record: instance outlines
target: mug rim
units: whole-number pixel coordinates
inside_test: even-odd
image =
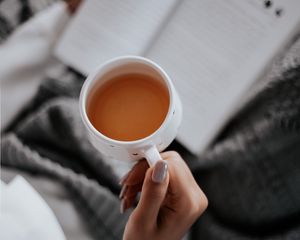
[[[124,145],[135,145],[140,144],[147,141],[160,133],[165,127],[171,119],[172,114],[171,113],[174,103],[174,90],[173,85],[170,78],[166,72],[157,64],[153,61],[147,58],[139,56],[129,55],[124,56],[116,57],[105,62],[96,68],[88,75],[81,89],[79,100],[81,118],[83,119],[84,124],[90,132],[100,139],[110,142],[111,144]],[[159,73],[159,74],[163,79],[167,86],[169,94],[169,106],[168,111],[164,120],[160,126],[154,132],[147,136],[143,138],[131,141],[123,141],[114,139],[107,136],[102,133],[95,128],[91,122],[87,114],[86,109],[86,103],[90,86],[97,80],[99,76],[105,74],[100,71],[110,66],[113,63],[117,63],[120,65],[126,61],[140,63],[145,63]]]

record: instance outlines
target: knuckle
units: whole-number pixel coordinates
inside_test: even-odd
[[[208,206],[208,200],[207,198],[202,191],[201,191],[199,187],[195,192],[194,190],[194,194],[191,194],[187,201],[189,206],[190,212],[191,215],[197,217],[201,215],[205,210]]]
[[[137,229],[139,229],[144,228],[144,227],[146,224],[144,215],[139,211],[135,211],[130,215],[129,220],[135,227]]]
[[[165,157],[167,159],[181,159],[181,156],[175,151],[170,151],[163,153],[163,157]]]
[[[207,208],[209,203],[207,197],[204,195],[206,194],[202,194],[202,200],[201,201],[202,205],[202,209],[204,212]]]
[[[170,154],[171,158],[177,159],[181,159],[181,157],[179,153],[175,151],[170,151]]]

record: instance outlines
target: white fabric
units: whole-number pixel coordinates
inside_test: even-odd
[[[0,229],[0,239],[11,240],[54,240],[64,240],[66,239],[62,230],[52,211],[47,204],[28,182],[22,176],[17,176],[7,185],[1,181],[1,206]]]
[[[11,121],[28,101],[32,98],[45,74],[45,70],[56,64],[56,60],[52,56],[52,50],[56,41],[66,25],[70,17],[64,2],[59,2],[54,4],[45,10],[39,13],[15,31],[5,43],[0,46],[0,72],[1,94],[1,131]]]

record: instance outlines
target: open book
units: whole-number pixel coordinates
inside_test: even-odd
[[[177,139],[193,153],[198,154],[206,148],[233,113],[253,94],[250,90],[262,77],[264,73],[276,55],[283,51],[300,29],[300,0],[275,1],[253,0],[182,0],[146,1],[126,0],[117,2],[109,0],[86,0],[65,31],[57,46],[55,54],[61,60],[85,74],[87,74],[97,66],[110,58],[123,55],[138,55],[150,58],[162,66],[171,77],[183,103],[183,121]]]

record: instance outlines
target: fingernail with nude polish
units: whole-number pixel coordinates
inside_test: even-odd
[[[127,185],[123,185],[123,186],[120,192],[119,197],[121,200],[123,198],[128,188],[128,186]]]
[[[124,197],[121,201],[120,206],[120,213],[123,214],[125,210],[125,200]]]
[[[158,183],[159,183],[163,182],[167,174],[168,167],[167,162],[163,160],[159,160],[155,165],[153,170],[152,177],[152,181]]]

